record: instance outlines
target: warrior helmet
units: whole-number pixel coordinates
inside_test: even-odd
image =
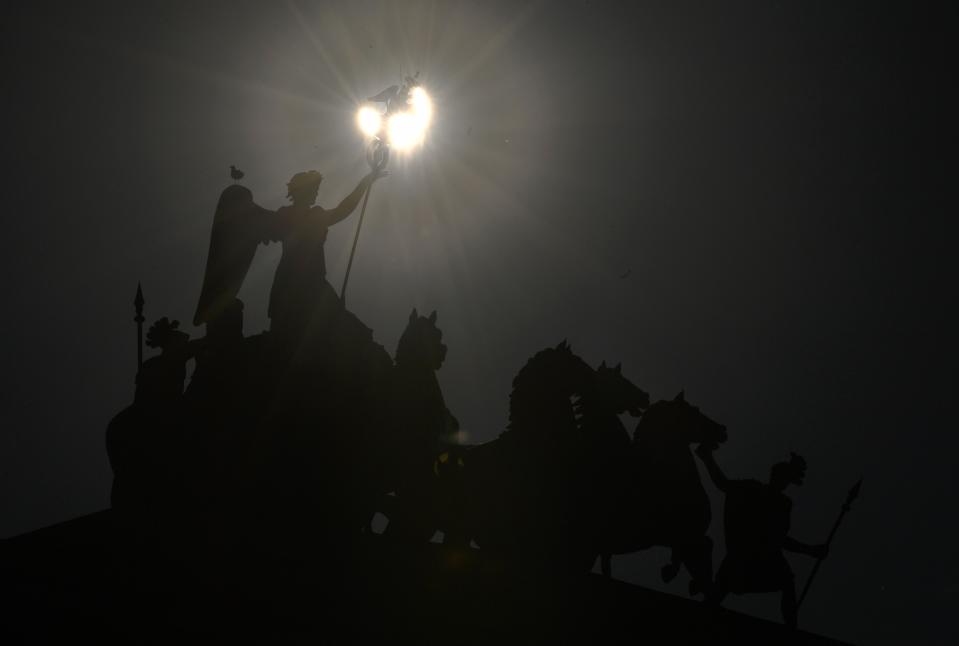
[[[771,469],[771,480],[789,484],[802,485],[805,475],[807,467],[806,459],[790,451],[790,460],[787,462],[780,462],[775,464]]]

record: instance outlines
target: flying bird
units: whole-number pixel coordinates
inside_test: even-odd
[[[235,182],[238,181],[244,177],[244,172],[238,169],[234,165],[230,165],[230,176]]]

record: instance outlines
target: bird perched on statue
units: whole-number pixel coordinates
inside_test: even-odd
[[[230,176],[234,181],[238,181],[244,177],[244,172],[238,169],[234,165],[230,165]]]

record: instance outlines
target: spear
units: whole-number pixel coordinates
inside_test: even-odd
[[[358,241],[374,180],[371,180],[365,191],[359,219],[357,225],[341,290],[340,297],[341,303],[345,308],[345,292],[353,263]],[[389,159],[389,144],[377,138],[369,147],[367,153],[367,160],[374,176],[378,174],[383,174]]]
[[[432,113],[432,102],[417,80],[419,72],[412,77],[406,75],[402,86],[395,85],[366,100],[371,103],[386,103],[386,112],[382,113],[368,105],[361,107],[357,114],[357,125],[370,142],[367,148],[367,160],[374,174],[384,173],[391,147],[400,151],[410,149],[423,141]],[[366,190],[340,294],[341,302],[345,308],[345,294],[367,205],[372,187],[372,181]]]
[[[347,267],[341,289],[340,300],[345,308],[345,292],[350,274],[356,250],[359,237],[372,187],[372,181],[367,187],[365,192],[362,206],[349,258]]]
[[[145,319],[143,315],[143,307],[145,302],[139,281],[134,303],[136,314],[133,320],[137,325],[137,349],[138,371],[142,367],[143,359],[143,323]]]
[[[858,497],[862,482],[861,478],[850,490],[845,501],[842,506],[841,511],[826,541],[827,551],[846,513],[850,511],[852,502]],[[802,604],[808,593],[812,583],[825,557],[819,557],[815,563],[804,588],[797,604],[797,610]]]

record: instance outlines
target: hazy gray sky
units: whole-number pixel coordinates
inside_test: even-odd
[[[435,123],[424,149],[394,163],[372,194],[350,286],[349,303],[391,353],[411,307],[437,311],[450,351],[440,375],[448,403],[475,442],[492,439],[505,427],[510,379],[532,353],[565,338],[588,362],[622,361],[625,373],[659,400],[685,387],[688,399],[729,427],[730,440],[716,455],[731,477],[761,477],[791,450],[804,454],[811,465],[805,487],[793,491],[795,536],[814,542],[825,537],[848,487],[863,474],[865,487],[802,614],[803,626],[838,638],[875,643],[941,637],[959,596],[951,502],[956,490],[953,429],[955,292],[953,209],[946,203],[945,114],[947,17],[935,9],[825,3],[373,2],[276,3],[35,3],[11,8],[0,27],[6,128],[2,156],[8,242],[0,264],[7,278],[0,443],[0,535],[7,536],[107,506],[110,476],[102,439],[107,421],[132,399],[135,354],[132,298],[142,280],[149,321],[164,315],[189,323],[198,297],[214,206],[236,163],[261,206],[279,208],[292,173],[313,167],[326,175],[318,202],[335,205],[365,172],[362,143],[353,122],[357,101],[418,70],[436,102]],[[243,291],[247,334],[266,328],[266,298],[280,249],[261,248]],[[617,576],[656,587],[662,552],[614,560]],[[334,227],[326,246],[330,281],[339,286],[356,220]],[[731,606],[776,617],[778,600],[772,596],[734,600]],[[721,510],[715,507],[713,535],[721,538]],[[811,563],[794,560],[801,582]]]

